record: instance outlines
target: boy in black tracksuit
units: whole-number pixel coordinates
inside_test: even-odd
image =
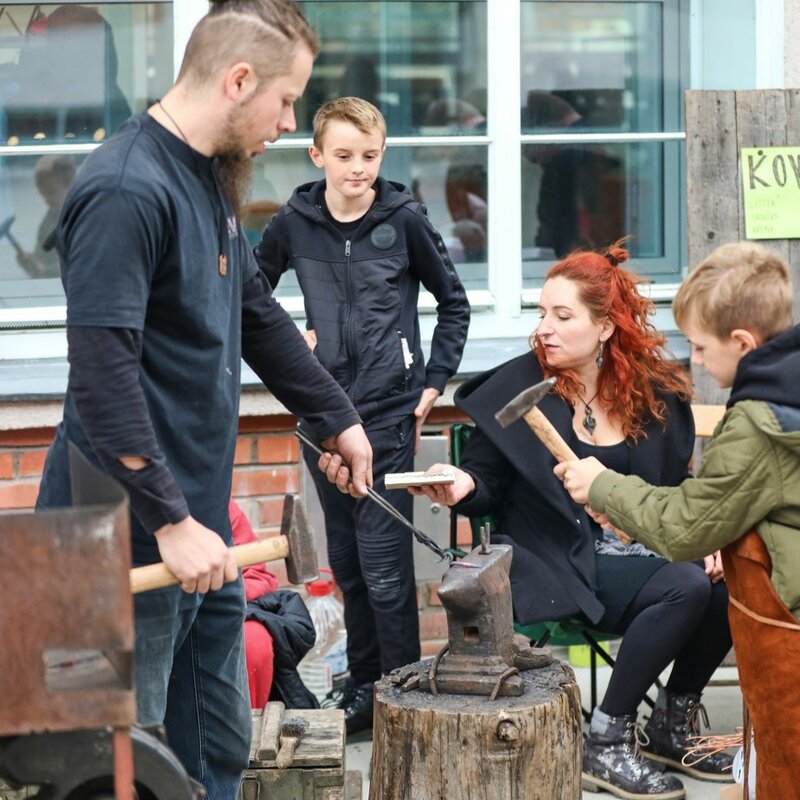
[[[270,222],[254,254],[273,287],[288,268],[295,269],[303,294],[308,327],[305,337],[319,359],[347,393],[362,418],[373,449],[374,487],[410,520],[413,498],[408,492],[386,491],[382,478],[386,473],[411,471],[423,422],[460,362],[469,324],[468,300],[442,240],[428,220],[424,207],[414,201],[405,187],[378,177],[387,134],[383,117],[373,105],[358,98],[342,98],[323,105],[314,117],[314,144],[309,150],[313,162],[325,170],[325,180],[300,186]],[[391,670],[420,659],[419,632],[411,538],[407,530],[373,502],[340,493],[317,468],[316,453],[303,449],[325,513],[329,561],[344,598],[350,680],[338,704],[345,709],[348,734],[372,726],[372,683]],[[427,366],[421,349],[417,303],[420,283],[436,297],[438,317]]]

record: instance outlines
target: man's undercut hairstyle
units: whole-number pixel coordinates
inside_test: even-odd
[[[203,86],[221,71],[237,63],[246,62],[252,65],[255,71],[259,88],[263,88],[278,77],[289,72],[299,45],[305,45],[315,57],[319,51],[319,40],[299,9],[291,0],[211,0],[211,9],[193,30],[186,48],[178,79],[191,87]]]
[[[793,326],[793,295],[789,267],[781,257],[763,245],[743,241],[724,245],[715,250],[691,272],[681,285],[673,301],[673,314],[680,328],[693,323],[723,341],[727,340],[735,329],[747,330],[766,342]]]
[[[377,130],[381,134],[384,144],[387,133],[387,128],[385,120],[381,112],[371,103],[361,98],[355,97],[343,97],[324,103],[317,111],[313,120],[313,138],[314,146],[322,152],[325,131],[330,121],[341,121],[350,123],[364,134],[370,134]]]

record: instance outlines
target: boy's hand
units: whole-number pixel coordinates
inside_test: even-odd
[[[562,462],[554,467],[554,473],[564,486],[574,501],[583,505],[588,503],[589,490],[595,478],[607,468],[595,458],[591,457],[577,461]]]
[[[329,451],[321,456],[317,465],[325,473],[329,481],[335,484],[340,491],[360,498],[367,494],[367,487],[372,485],[372,449],[363,427],[359,425],[353,425],[340,433],[335,439],[322,442],[322,447]]]
[[[224,583],[236,580],[238,576],[238,569],[230,550],[218,534],[204,526],[189,515],[179,523],[166,525],[154,532],[160,555],[166,567],[178,578],[181,588],[188,593],[197,592],[203,594],[220,589]]]
[[[432,484],[415,487],[408,487],[408,491],[413,495],[418,496],[425,495],[434,502],[450,506],[455,504],[471,493],[475,488],[474,480],[470,474],[454,466],[445,464],[434,464],[425,471],[431,473],[441,473],[448,472],[453,474],[455,479],[452,484]]]
[[[724,578],[724,574],[720,550],[704,557],[704,568],[712,583],[716,583]]]
[[[317,339],[316,334],[314,330],[306,330],[301,332],[304,339],[312,352],[313,352],[317,345]]]
[[[416,419],[416,426],[414,454],[418,453],[420,445],[422,428],[435,402],[441,394],[440,390],[430,387],[426,387],[422,392],[420,400],[414,411]]]

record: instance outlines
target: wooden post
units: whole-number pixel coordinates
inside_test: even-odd
[[[376,685],[370,791],[369,800],[558,800],[578,800],[581,796],[581,771],[582,743],[579,693],[572,668],[556,660],[549,666],[522,672],[526,689],[521,697],[503,697],[491,702],[486,696],[440,694],[436,696],[416,690],[404,693],[386,678]]]
[[[800,89],[781,90],[711,91],[692,90],[685,93],[687,199],[688,229],[688,258],[690,269],[696,266],[718,246],[746,238],[739,152],[742,147],[800,146]],[[787,260],[791,268],[795,295],[795,317],[800,313],[800,240],[762,240],[762,244],[774,250]],[[729,390],[720,390],[704,370],[692,367],[696,402],[721,405],[727,401]],[[701,443],[695,453],[695,465],[699,466],[702,449]]]

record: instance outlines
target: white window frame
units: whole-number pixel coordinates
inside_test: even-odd
[[[519,109],[521,89],[520,36],[521,0],[487,0],[488,128],[485,135],[448,137],[389,137],[388,144],[395,147],[451,144],[487,147],[489,184],[488,223],[488,288],[469,292],[473,312],[470,340],[524,342],[536,324],[539,290],[522,288],[521,149],[522,143],[597,142],[671,142],[686,139],[683,130],[651,133],[522,135],[520,113],[508,113],[508,109]],[[0,310],[0,361],[14,359],[62,358],[66,355],[65,310],[63,306]],[[775,83],[783,53],[783,28],[784,10],[782,0],[755,0],[758,12],[757,38],[759,71],[758,80]],[[176,73],[192,28],[208,9],[206,0],[173,0],[174,60]],[[0,146],[0,155],[87,154],[98,145]],[[677,283],[655,285],[652,296],[668,310],[655,323],[665,329],[673,326],[667,306],[677,287]],[[429,338],[435,319],[433,298],[423,295],[421,302],[423,337]],[[271,149],[307,148],[311,140],[297,139],[277,142]],[[295,318],[303,314],[300,297],[281,300]],[[698,0],[691,0],[691,25],[698,26]],[[571,0],[571,2],[594,2],[598,0]],[[778,34],[781,48],[774,46]],[[695,44],[695,26],[690,33]],[[696,75],[693,62],[692,84]],[[662,4],[670,0],[651,0]]]

